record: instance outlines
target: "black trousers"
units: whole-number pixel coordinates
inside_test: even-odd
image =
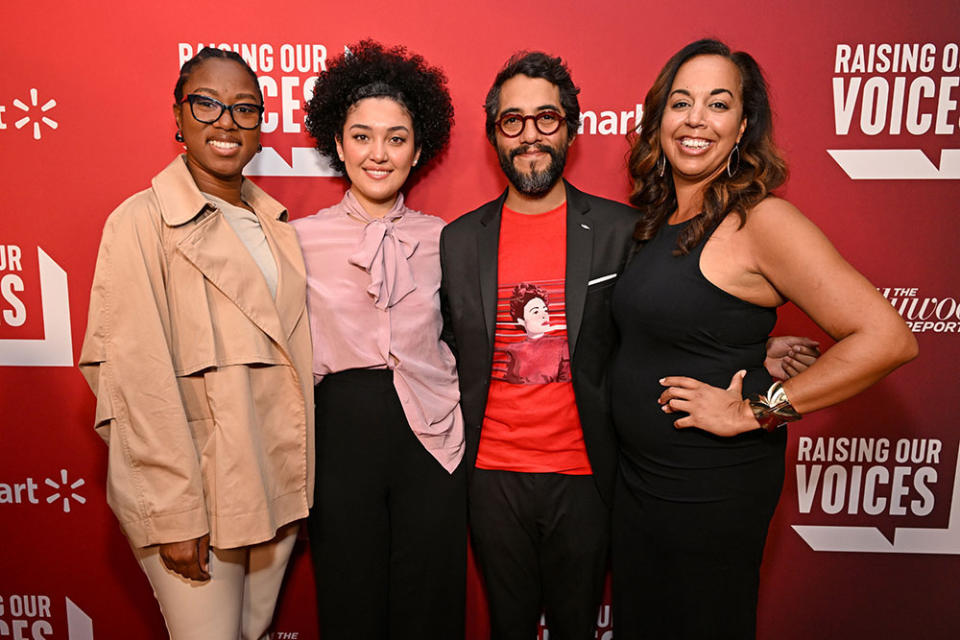
[[[488,597],[493,640],[530,640],[537,637],[537,626],[541,613],[545,612],[551,640],[594,640],[599,605],[607,566],[610,511],[600,496],[592,476],[575,476],[550,473],[523,473],[474,469],[469,490],[471,538]]]
[[[317,418],[317,475],[315,503],[307,520],[316,580],[321,634],[324,640],[434,639],[449,640],[464,637],[466,550],[466,486],[462,466],[451,476],[424,448],[409,427],[396,394],[390,371],[351,370],[327,376],[315,390]]]

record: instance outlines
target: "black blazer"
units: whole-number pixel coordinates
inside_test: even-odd
[[[572,380],[587,452],[599,490],[605,501],[611,502],[617,459],[606,378],[609,360],[618,339],[610,308],[613,288],[629,254],[637,212],[626,205],[586,194],[565,182],[567,206],[567,248],[565,295],[567,332],[571,358]],[[466,434],[468,471],[475,465],[490,378],[494,347],[498,281],[497,263],[501,214],[506,192],[497,199],[457,219],[444,228],[440,241],[442,271],[441,304],[444,316],[444,337],[456,356]]]

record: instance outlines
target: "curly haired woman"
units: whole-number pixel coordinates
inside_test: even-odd
[[[400,47],[388,48],[369,40],[349,47],[349,52],[335,59],[317,82],[307,109],[307,126],[321,154],[344,175],[349,186],[341,202],[295,223],[306,261],[309,311],[313,339],[317,434],[317,496],[308,521],[316,578],[321,630],[324,638],[458,638],[464,631],[466,540],[465,487],[462,465],[464,438],[454,357],[441,338],[439,237],[444,221],[406,208],[401,190],[411,172],[422,169],[446,146],[453,120],[453,110],[442,71]]]

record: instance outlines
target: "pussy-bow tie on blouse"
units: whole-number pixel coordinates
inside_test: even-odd
[[[365,225],[362,236],[356,251],[348,259],[350,263],[364,269],[370,274],[372,280],[366,291],[373,296],[377,309],[385,309],[393,306],[415,289],[416,285],[411,268],[407,261],[417,249],[419,242],[403,232],[398,226],[403,217],[410,210],[404,205],[403,194],[398,194],[396,202],[389,212],[381,218],[369,216],[349,189],[343,201],[349,215],[363,221]]]

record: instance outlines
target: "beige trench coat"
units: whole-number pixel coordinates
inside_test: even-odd
[[[314,463],[311,345],[305,301],[305,268],[294,230],[284,222],[287,214],[281,205],[247,179],[242,185],[243,198],[256,212],[278,267],[278,287],[275,301],[257,264],[220,212],[203,198],[180,156],[152,180],[152,187],[128,199],[113,212],[105,224],[91,293],[88,323],[79,366],[97,397],[95,428],[109,446],[107,499],[134,547],[193,539],[209,532],[213,547],[232,548],[269,540],[282,525],[306,516],[313,497]]]

